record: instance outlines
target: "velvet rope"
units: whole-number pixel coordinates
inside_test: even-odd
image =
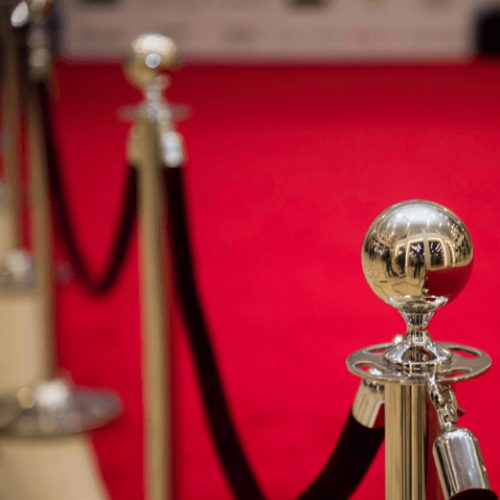
[[[246,458],[245,453],[232,420],[223,385],[197,289],[188,231],[183,181],[183,168],[165,168],[165,191],[168,209],[167,213],[175,286],[186,323],[210,427],[220,459],[235,497],[239,500],[261,500],[265,498]],[[363,478],[382,443],[384,436],[384,429],[369,429],[359,424],[350,413],[340,439],[325,467],[317,478],[297,500],[343,500],[349,498]]]
[[[471,489],[457,494],[450,498],[450,500],[498,500],[497,494],[490,490],[478,489]]]
[[[58,155],[55,145],[50,106],[50,96],[45,83],[36,83],[35,90],[41,106],[47,157],[50,190],[56,218],[77,277],[86,288],[94,295],[102,295],[108,292],[115,283],[123,266],[129,245],[136,217],[137,207],[137,171],[133,166],[128,166],[127,182],[122,204],[121,214],[113,243],[107,259],[104,271],[98,279],[93,278],[82,252],[78,246],[69,214],[67,200],[65,195]]]

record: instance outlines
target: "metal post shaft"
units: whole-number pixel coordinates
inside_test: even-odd
[[[37,292],[39,296],[41,311],[41,319],[39,327],[41,331],[42,345],[43,372],[39,374],[39,379],[50,379],[55,372],[54,345],[53,341],[54,331],[53,271],[52,225],[51,221],[47,158],[43,128],[42,111],[32,88],[28,100],[28,132],[30,152],[32,205],[34,221],[34,251],[37,267]]]
[[[141,117],[137,132],[142,145],[139,169],[139,193],[142,275],[143,346],[143,359],[145,414],[145,451],[146,497],[150,500],[166,500],[172,497],[171,489],[170,424],[170,398],[168,338],[168,323],[166,315],[167,299],[164,283],[165,277],[164,258],[166,250],[163,239],[164,203],[161,186],[161,161],[158,128],[158,123],[148,117]]]
[[[426,424],[427,390],[426,385],[407,385],[387,384],[385,388],[386,420],[386,500],[426,500]]]
[[[18,56],[18,43],[10,23],[9,4],[0,2],[0,27],[3,37],[4,69],[1,82],[2,90],[1,102],[2,110],[3,132],[1,137],[0,146],[4,163],[4,173],[9,190],[11,217],[13,223],[8,232],[12,239],[9,243],[11,247],[16,248],[20,247],[22,243],[21,216],[20,159],[19,153],[20,149],[20,137],[19,133],[20,121],[20,72]]]

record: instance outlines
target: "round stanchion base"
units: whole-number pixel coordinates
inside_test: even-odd
[[[82,432],[98,428],[117,418],[122,412],[122,406],[118,397],[110,392],[97,390],[76,388],[71,385],[64,379],[56,378],[29,387],[25,387],[19,390],[16,395],[6,397],[0,400],[0,419],[1,433],[19,436],[53,436],[70,434]]]

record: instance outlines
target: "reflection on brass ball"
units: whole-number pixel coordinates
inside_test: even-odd
[[[149,33],[140,36],[133,41],[126,55],[124,69],[127,79],[133,84],[144,90],[148,88],[157,81],[161,71],[170,70],[174,69],[178,64],[178,53],[177,48],[172,39],[163,35],[156,33]]]
[[[471,238],[464,224],[453,212],[436,203],[418,200],[413,200],[394,205],[383,212],[371,225],[364,240],[362,252],[362,265],[365,276],[374,293],[385,302],[403,311],[414,312],[435,310],[456,298],[467,283],[472,269],[473,259],[473,250]]]

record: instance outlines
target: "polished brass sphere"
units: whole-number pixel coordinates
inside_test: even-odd
[[[467,283],[472,269],[473,259],[473,250],[471,238],[463,222],[450,210],[436,203],[418,200],[413,200],[397,204],[384,211],[371,225],[364,240],[362,252],[362,265],[365,276],[371,288],[379,298],[401,311],[414,312],[422,312],[435,310],[456,298]]]
[[[161,71],[170,70],[174,69],[178,64],[178,53],[177,48],[172,39],[163,35],[156,33],[148,33],[140,36],[132,42],[131,46],[127,52],[124,67],[124,71],[127,78],[133,85],[145,90],[158,81]]]

